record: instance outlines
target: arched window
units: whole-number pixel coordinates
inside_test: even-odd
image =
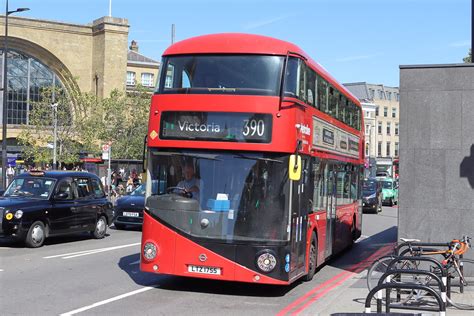
[[[64,87],[57,75],[48,67],[36,59],[20,52],[8,49],[8,76],[7,123],[16,125],[25,124],[29,124],[28,118],[32,103],[40,101],[41,97],[41,89],[53,86]],[[3,75],[4,55],[3,50],[0,50],[0,56],[2,71],[0,72],[1,84],[3,87]],[[3,92],[1,96],[3,99]]]

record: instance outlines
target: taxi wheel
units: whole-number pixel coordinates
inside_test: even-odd
[[[105,237],[107,229],[107,222],[105,217],[103,216],[101,216],[97,219],[95,229],[92,234],[93,234],[94,238],[99,239],[101,239]]]
[[[303,277],[305,282],[306,281],[311,281],[315,275],[317,263],[317,255],[318,251],[316,234],[313,231],[311,238],[311,242],[309,254],[309,261],[308,274]]]
[[[45,227],[42,221],[35,221],[30,227],[28,231],[27,235],[25,239],[25,243],[27,247],[34,248],[40,247],[43,245],[46,235]]]

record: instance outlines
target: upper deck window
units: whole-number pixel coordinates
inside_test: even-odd
[[[218,94],[241,95],[262,95],[275,96],[279,95],[279,90],[284,56],[249,55],[185,55],[181,56],[172,56],[163,58],[163,64],[167,74],[161,78],[157,93],[162,94]]]

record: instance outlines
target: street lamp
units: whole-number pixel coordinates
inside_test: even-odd
[[[2,185],[5,190],[6,188],[6,178],[7,156],[7,103],[8,93],[7,68],[8,34],[8,15],[18,12],[28,11],[30,8],[19,8],[13,11],[9,11],[8,6],[8,0],[6,0],[5,21],[4,53],[3,63],[4,61],[3,70],[3,98],[2,121]]]
[[[53,164],[52,169],[55,170],[57,169],[57,111],[58,103],[52,103],[51,106],[53,110],[53,125],[54,129],[53,136],[54,140],[53,141]]]

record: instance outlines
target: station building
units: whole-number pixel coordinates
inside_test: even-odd
[[[140,54],[138,50],[138,42],[132,41],[129,48],[129,25],[127,19],[111,17],[102,17],[86,25],[10,16],[8,20],[8,75],[7,140],[9,161],[13,161],[21,150],[17,143],[16,138],[24,125],[29,123],[28,118],[32,103],[39,100],[41,88],[53,85],[93,93],[99,97],[107,97],[112,90],[117,89],[131,91],[139,83],[153,91],[158,76],[159,62]],[[4,64],[4,48],[5,18],[0,16],[0,66]],[[3,86],[3,65],[0,72],[0,81]],[[3,93],[0,93],[0,104],[3,104]],[[2,114],[0,110],[0,122]]]

